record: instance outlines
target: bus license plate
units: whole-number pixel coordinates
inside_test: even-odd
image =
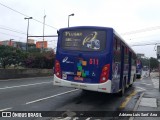
[[[74,77],[74,81],[75,80],[83,81],[83,78],[81,77]]]

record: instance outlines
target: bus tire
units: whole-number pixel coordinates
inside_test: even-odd
[[[130,87],[134,86],[133,85],[133,82],[135,82],[136,79],[134,78],[136,78],[134,74],[133,79],[133,81],[129,86]]]
[[[130,84],[129,87],[132,87],[133,85],[134,84]]]
[[[122,83],[122,87],[120,92],[118,93],[120,97],[123,97],[125,92],[125,80],[123,80]]]
[[[136,81],[136,77],[135,76],[137,75],[134,75],[133,80],[134,83]]]

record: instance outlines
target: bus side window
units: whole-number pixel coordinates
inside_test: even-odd
[[[136,64],[136,58],[135,54],[132,53],[132,65],[135,66]]]
[[[117,44],[117,40],[118,39],[114,38],[113,50],[114,54],[113,59],[114,63],[116,60],[116,56]]]
[[[127,47],[125,45],[125,62],[124,60],[125,64],[129,64],[128,63],[129,51]]]
[[[114,50],[114,62],[120,62],[120,41],[118,39],[114,38],[114,48],[113,46]]]
[[[118,39],[114,38],[114,42],[113,46],[114,52],[117,50],[117,40]]]

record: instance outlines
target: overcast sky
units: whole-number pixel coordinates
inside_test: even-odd
[[[15,41],[19,41],[26,42],[27,24],[27,20],[23,19],[28,16],[35,18],[30,20],[29,35],[43,35],[43,19],[44,15],[46,15],[45,23],[50,26],[45,26],[45,35],[56,35],[56,30],[68,26],[68,15],[74,13],[75,15],[70,17],[70,26],[85,26],[83,25],[92,26],[98,26],[113,27],[129,45],[131,45],[134,50],[138,53],[144,53],[148,57],[156,57],[156,51],[154,51],[155,45],[139,46],[132,46],[135,45],[148,44],[152,43],[157,44],[155,43],[160,43],[160,0],[0,0],[0,13],[1,17],[0,22],[0,41],[5,40],[14,39]],[[54,48],[56,45],[56,38],[45,38],[48,42],[50,47]],[[39,41],[42,38],[32,38]],[[37,22],[36,20],[41,21],[42,23]]]

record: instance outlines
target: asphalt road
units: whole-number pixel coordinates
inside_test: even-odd
[[[113,95],[109,94],[100,93],[92,92],[84,92],[84,91],[72,88],[61,87],[57,86],[53,86],[52,81],[53,83],[53,77],[43,77],[41,78],[35,78],[19,79],[0,81],[0,111],[72,111],[73,114],[77,114],[73,111],[126,111],[132,111],[141,93],[144,89],[142,84],[137,84],[140,82],[135,82],[133,86],[133,87],[130,88],[126,90],[126,95],[125,93],[124,97],[120,97],[114,94]],[[40,118],[40,120],[56,120],[56,117],[47,117],[45,118]],[[39,120],[39,118],[23,118],[24,119],[29,120]],[[7,119],[12,120],[16,120],[18,119],[17,118],[7,118]],[[110,117],[108,119],[112,120],[113,118]],[[118,118],[114,118],[115,119],[120,119]],[[19,119],[23,119],[22,118],[18,118]],[[90,119],[89,117],[88,120]]]

